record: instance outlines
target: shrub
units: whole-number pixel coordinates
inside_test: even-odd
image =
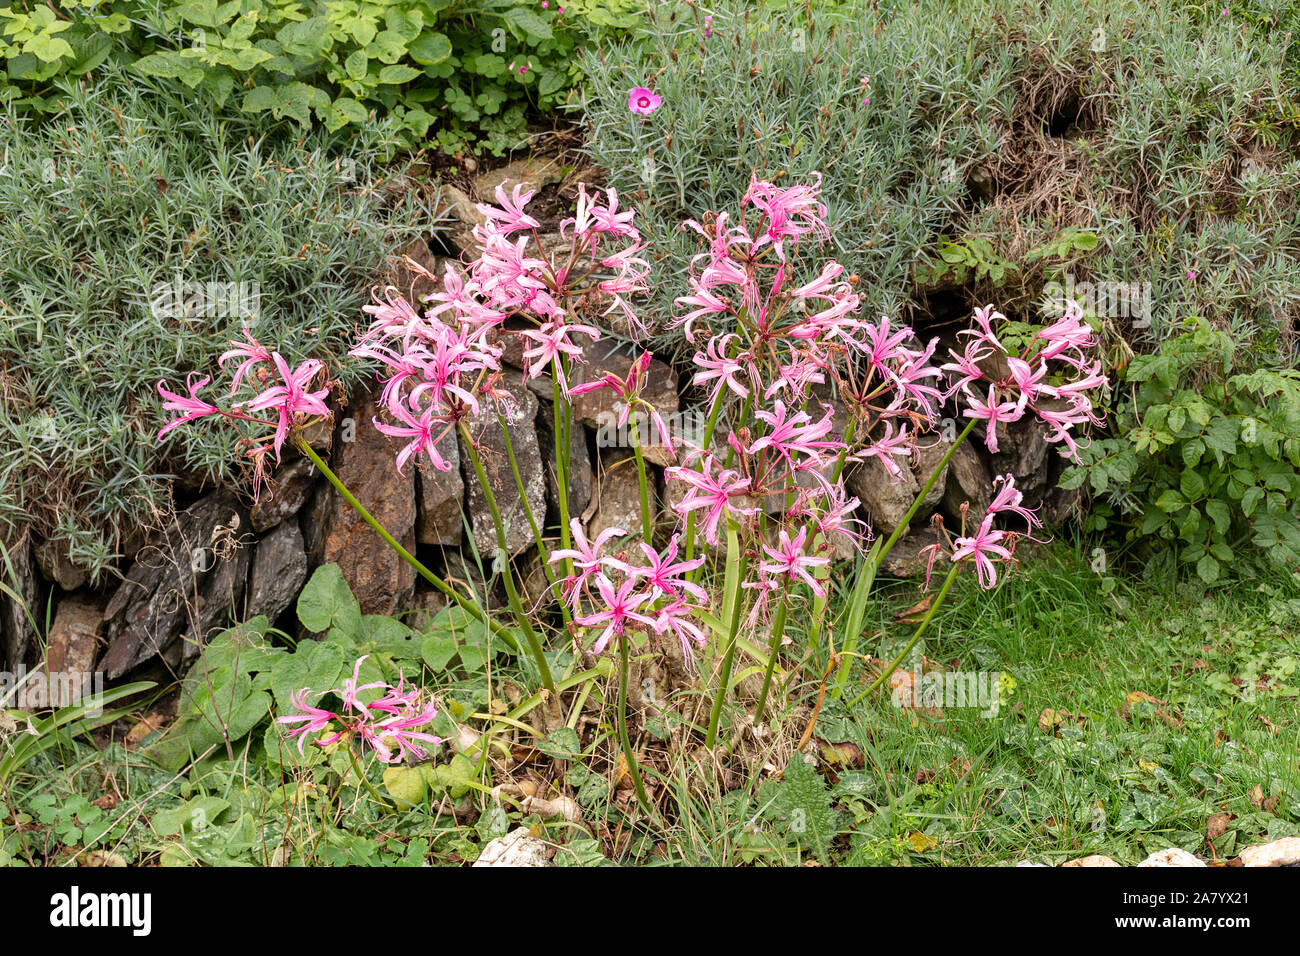
[[[1138,356],[1123,374],[1131,399],[1120,407],[1119,436],[1097,441],[1083,451],[1083,463],[1068,472],[1061,483],[1068,488],[1087,484],[1100,498],[1089,521],[1099,531],[1116,525],[1127,529],[1130,538],[1177,543],[1181,561],[1193,564],[1206,584],[1219,581],[1224,567],[1248,562],[1251,550],[1282,568],[1297,566],[1300,551],[1300,371],[1261,362],[1258,352],[1226,332],[1213,330],[1204,320],[1195,320],[1184,331],[1162,343],[1154,354]]]
[[[98,575],[111,564],[125,534],[148,525],[169,505],[170,474],[182,469],[205,479],[228,478],[232,442],[214,431],[159,447],[154,434],[164,419],[153,392],[155,382],[203,372],[246,324],[276,340],[289,355],[340,359],[370,282],[406,220],[407,206],[394,213],[381,210],[375,135],[370,129],[344,149],[329,151],[319,136],[300,142],[274,142],[262,136],[255,119],[200,111],[157,86],[117,75],[89,90],[65,85],[63,109],[42,124],[11,111],[0,129],[0,314],[0,395],[0,526],[31,522],[39,533],[61,540],[76,563]],[[358,372],[338,366],[344,380]]]
[[[526,111],[550,112],[571,101],[582,78],[573,54],[589,35],[619,35],[642,5],[638,0],[575,0],[543,6],[506,0],[339,0],[305,3],[282,0],[188,0],[72,0],[61,17],[42,3],[0,3],[0,55],[8,67],[8,85],[0,84],[0,95],[28,108],[47,109],[54,103],[44,84],[56,76],[80,76],[106,62],[129,63],[141,75],[170,78],[244,112],[288,117],[305,128],[317,121],[332,130],[363,125],[373,116],[393,140],[409,147],[423,143],[434,126],[436,141],[450,152],[481,136],[482,144],[497,155],[524,142]]]
[[[1122,338],[1148,349],[1167,335],[1177,316],[1197,314],[1282,351],[1300,315],[1300,117],[1295,35],[1261,27],[1263,3],[1222,16],[1220,4],[1102,2],[1082,13],[1076,3],[984,0],[955,18],[941,1],[889,6],[857,2],[773,11],[728,1],[717,6],[708,37],[700,13],[654,7],[641,46],[600,48],[584,57],[592,88],[586,103],[591,156],[644,215],[644,231],[658,240],[656,309],[662,318],[685,290],[692,236],[673,231],[678,219],[735,203],[755,174],[798,181],[822,170],[836,256],[861,278],[857,290],[869,305],[920,329],[963,320],[973,308],[994,300],[1013,319],[1041,319],[1053,284],[1138,290],[1139,301],[1087,294],[1078,295],[1111,348],[1112,368],[1128,359]],[[652,85],[664,104],[649,116],[628,112],[627,90]]]

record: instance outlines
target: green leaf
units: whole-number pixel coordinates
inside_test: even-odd
[[[1220,570],[1219,562],[1211,556],[1207,554],[1202,557],[1197,563],[1196,567],[1198,575],[1207,584],[1212,584],[1219,578]]]
[[[424,773],[417,767],[394,766],[383,770],[383,783],[389,794],[399,801],[412,806],[422,805],[428,792],[428,783]]]
[[[393,85],[405,83],[421,75],[420,71],[404,64],[387,65],[379,72],[378,79],[379,83]]]
[[[532,40],[548,40],[552,38],[553,34],[551,26],[530,9],[522,6],[515,6],[506,11],[503,18],[509,23],[518,28]]]
[[[408,52],[412,60],[424,66],[436,65],[447,59],[452,53],[452,45],[450,41],[444,34],[437,32],[427,32],[420,35],[408,48]]]
[[[581,755],[582,751],[580,740],[575,730],[566,726],[550,732],[537,747],[546,755],[559,760],[572,760]]]
[[[457,655],[457,644],[453,637],[444,633],[433,633],[425,636],[421,643],[421,656],[425,663],[435,672],[439,672],[445,669],[450,660]]]
[[[195,832],[201,831],[214,822],[230,805],[229,801],[215,796],[200,796],[192,799],[178,807],[155,814],[151,821],[154,830],[161,836],[178,835],[186,831]]]
[[[832,807],[832,795],[824,780],[802,755],[796,752],[787,764],[782,782],[765,786],[759,797],[771,801],[765,814],[769,818],[778,821],[786,827],[791,838],[800,845],[811,849],[822,863],[828,862],[830,846],[837,833],[839,815]]]
[[[336,630],[353,641],[360,637],[362,618],[359,602],[352,593],[338,565],[331,563],[317,568],[299,596],[297,607],[298,618],[305,628],[315,633]]]

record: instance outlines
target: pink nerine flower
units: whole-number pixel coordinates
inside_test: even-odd
[[[641,87],[635,87],[629,92],[628,107],[633,113],[642,114],[650,114],[657,110],[662,102],[662,98],[647,88]]]
[[[763,574],[792,581],[801,580],[806,583],[817,597],[825,599],[826,593],[820,582],[810,574],[808,569],[827,565],[830,561],[829,557],[815,557],[805,553],[808,528],[801,528],[793,541],[784,528],[779,531],[778,542],[776,549],[763,544],[763,550],[771,560],[760,565],[760,570]]]
[[[164,400],[164,411],[183,413],[179,417],[171,419],[158,433],[157,438],[161,440],[168,433],[179,426],[195,419],[219,412],[217,407],[197,398],[197,392],[208,384],[210,377],[204,377],[195,383],[192,374],[187,384],[189,392],[188,399],[165,389],[165,382],[160,380],[157,385],[157,391]]]
[[[990,589],[996,583],[997,575],[994,558],[1005,560],[1010,558],[1010,552],[998,543],[1005,537],[1004,532],[992,529],[993,514],[989,513],[985,516],[974,536],[958,538],[955,543],[956,547],[952,555],[952,561],[956,562],[968,557],[975,561],[980,586],[985,589]]]
[[[322,748],[345,738],[354,738],[372,749],[382,763],[394,763],[407,757],[422,761],[427,755],[418,743],[438,746],[442,739],[417,729],[431,724],[439,712],[431,701],[421,708],[418,690],[407,688],[402,677],[396,687],[379,680],[360,685],[360,667],[367,657],[363,656],[355,662],[353,675],[340,687],[323,692],[336,695],[341,699],[341,709],[334,711],[307,704],[307,696],[312,691],[303,687],[290,695],[291,706],[302,713],[283,715],[275,723],[285,726],[300,725],[289,731],[289,737],[298,739],[298,749],[301,756],[306,739],[313,734],[321,734],[334,724],[334,732],[326,736],[317,736],[313,742]],[[361,703],[357,695],[368,690],[382,690],[381,696],[369,704]]]
[[[717,545],[720,526],[725,513],[737,517],[756,513],[756,507],[741,505],[738,500],[748,500],[750,481],[733,470],[721,470],[716,476],[712,473],[717,460],[711,455],[705,455],[703,471],[699,472],[689,467],[674,467],[666,469],[664,477],[690,485],[691,491],[673,507],[681,516],[697,509],[707,509],[703,529],[706,540],[712,545]]]
[[[329,393],[328,387],[315,392],[306,391],[307,386],[323,368],[322,362],[312,359],[304,362],[292,371],[279,352],[273,352],[271,357],[280,376],[281,384],[270,387],[254,398],[235,404],[254,412],[275,409],[278,417],[273,445],[279,462],[281,448],[298,414],[328,417],[330,412],[324,401]]]
[[[629,622],[639,623],[652,628],[656,620],[636,610],[650,598],[650,594],[632,594],[638,583],[635,578],[627,578],[617,589],[603,574],[596,579],[597,591],[607,607],[590,615],[574,619],[576,623],[584,627],[597,627],[602,624],[606,625],[600,636],[592,647],[593,653],[601,653],[613,637],[623,635]]]
[[[612,557],[601,555],[601,549],[609,540],[626,536],[627,532],[623,529],[614,527],[606,528],[598,534],[594,542],[589,542],[577,517],[571,519],[570,526],[574,548],[551,551],[548,563],[553,564],[570,559],[578,573],[561,582],[568,598],[576,608],[581,589],[589,579],[600,574],[601,565],[615,561]]]
[[[640,547],[648,562],[647,566],[633,566],[621,561],[611,561],[610,565],[632,577],[642,579],[652,590],[654,598],[663,597],[679,598],[684,594],[689,594],[698,601],[708,602],[707,591],[681,576],[703,565],[704,557],[688,561],[677,561],[679,546],[679,535],[674,535],[663,555],[647,543],[641,542]]]

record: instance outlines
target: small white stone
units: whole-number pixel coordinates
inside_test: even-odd
[[[1271,867],[1295,865],[1300,864],[1300,837],[1286,837],[1268,844],[1246,848],[1241,851],[1240,858],[1242,865],[1246,867]]]
[[[1206,867],[1204,862],[1186,851],[1178,848],[1168,848],[1153,853],[1137,866],[1142,867]]]
[[[511,867],[547,867],[552,865],[548,855],[549,848],[547,843],[531,834],[528,828],[520,827],[513,831],[486,844],[473,866],[478,867],[502,866]]]

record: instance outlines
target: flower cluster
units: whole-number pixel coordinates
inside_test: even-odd
[[[250,427],[257,437],[246,437],[242,442],[253,465],[253,483],[255,494],[267,478],[267,457],[273,450],[277,464],[281,459],[282,446],[293,431],[331,414],[326,402],[331,386],[326,369],[319,360],[309,359],[292,368],[280,354],[263,346],[245,329],[243,342],[231,342],[232,348],[219,357],[219,363],[223,368],[236,361],[229,394],[231,399],[242,391],[251,396],[232,403],[230,408],[223,409],[198,397],[198,392],[209,383],[210,377],[187,381],[188,397],[167,390],[162,380],[156,385],[165,410],[173,416],[157,434],[160,440],[177,427],[214,414]],[[313,392],[312,384],[318,380],[322,386]],[[258,417],[263,414],[272,415],[270,419]]]
[[[583,345],[601,338],[600,330],[575,318],[576,313],[607,303],[603,316],[617,314],[636,337],[647,333],[629,304],[629,297],[646,291],[647,263],[636,255],[644,248],[630,210],[620,210],[617,192],[610,188],[603,198],[579,186],[576,214],[560,223],[561,246],[543,246],[538,220],[526,212],[535,192],[517,183],[508,194],[504,184],[496,189],[497,204],[478,204],[484,221],[472,230],[479,254],[466,268],[448,263],[441,278],[424,273],[440,287],[424,297],[424,310],[417,309],[391,287],[367,309],[374,322],[352,354],[377,360],[386,367],[382,403],[396,424],[375,421],[381,432],[410,441],[398,456],[399,469],[421,453],[440,471],[451,466],[436,450],[441,438],[459,422],[479,416],[481,401],[508,402],[511,398],[503,387],[500,361],[506,336],[520,339],[527,378],[552,373],[565,395],[577,393],[570,388],[571,365],[582,362]],[[524,324],[523,328],[506,328],[508,321]]]
[[[896,460],[912,454],[917,428],[935,421],[941,399],[940,370],[929,364],[936,343],[921,347],[909,328],[893,329],[887,317],[875,323],[862,319],[853,277],[835,260],[824,262],[811,280],[797,285],[791,278],[800,244],[828,237],[827,209],[820,201],[820,182],[783,188],[754,178],[743,199],[737,225],[725,211],[683,224],[706,239],[708,249],[691,261],[690,294],[678,299],[675,322],[691,343],[704,342],[694,356],[694,384],[708,389],[711,418],[719,418],[724,406],[742,406],[721,449],[693,448],[682,465],[667,470],[668,480],[686,488],[675,508],[679,515],[701,515],[705,540],[716,545],[727,518],[744,526],[767,525],[766,505],[778,503],[786,524],[771,535],[755,535],[758,576],[746,585],[766,596],[801,581],[820,597],[824,588],[810,572],[826,564],[835,541],[861,546],[866,537],[851,517],[858,503],[842,482],[846,463],[877,456],[893,476],[902,474]],[[849,421],[840,423],[827,400],[834,392],[845,405]]]
[[[696,649],[704,647],[706,636],[693,620],[708,601],[708,594],[687,576],[703,564],[703,558],[679,560],[679,538],[675,534],[662,553],[643,541],[638,544],[643,562],[625,553],[607,553],[606,545],[628,535],[622,528],[608,528],[599,533],[594,541],[588,540],[577,518],[570,523],[574,547],[551,552],[550,563],[572,562],[574,573],[558,582],[564,599],[576,614],[585,608],[594,610],[573,620],[578,626],[601,630],[590,651],[601,654],[614,638],[622,638],[629,628],[637,626],[660,635],[671,634],[679,640],[686,662],[693,667]]]
[[[310,689],[300,689],[291,695],[292,705],[300,712],[279,717],[277,723],[287,726],[298,725],[288,732],[291,738],[297,737],[300,756],[307,739],[313,735],[315,745],[325,747],[344,739],[357,740],[373,751],[381,762],[392,764],[406,759],[423,760],[427,755],[420,745],[436,746],[442,743],[442,739],[421,730],[435,719],[438,711],[432,702],[421,703],[418,689],[406,686],[402,679],[396,687],[380,680],[360,685],[360,670],[366,655],[356,661],[352,677],[344,680],[343,687],[322,692],[337,695],[342,703],[337,711],[310,705],[307,701]],[[379,690],[379,697],[367,703],[360,702],[359,695]]]
[[[958,333],[969,337],[962,354],[949,350],[953,361],[942,368],[954,376],[948,396],[961,392],[968,406],[962,415],[986,422],[986,444],[991,452],[998,452],[997,426],[1001,423],[1013,423],[1030,413],[1049,426],[1048,441],[1064,443],[1067,455],[1077,458],[1078,446],[1070,430],[1084,422],[1103,423],[1095,413],[1088,392],[1108,385],[1100,361],[1088,362],[1085,350],[1095,347],[1096,340],[1077,303],[1067,301],[1066,314],[1058,321],[1037,333],[1025,355],[1011,356],[996,335],[991,321],[1006,319],[990,305],[975,311],[974,318],[978,327]],[[1068,380],[1053,385],[1048,382],[1053,373]]]

